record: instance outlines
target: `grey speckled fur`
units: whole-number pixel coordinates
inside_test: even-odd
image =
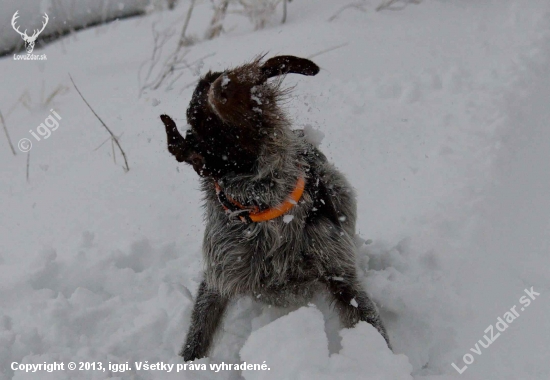
[[[229,172],[217,179],[227,196],[242,203],[252,200],[258,204],[274,206],[284,201],[294,188],[298,177],[305,176],[306,187],[301,200],[286,214],[294,217],[286,224],[282,216],[266,222],[244,224],[236,215],[226,212],[217,197],[213,179],[209,176],[202,176],[201,183],[204,199],[206,225],[203,243],[205,266],[204,279],[199,288],[186,341],[180,354],[187,361],[206,356],[229,301],[237,297],[250,296],[263,303],[278,306],[306,303],[315,292],[322,291],[326,293],[338,312],[344,327],[351,327],[359,321],[366,321],[375,327],[390,345],[388,336],[374,304],[360,286],[356,272],[356,247],[354,242],[356,218],[355,194],[347,180],[326,158],[321,152],[305,140],[301,131],[291,131],[291,124],[274,100],[262,109],[264,126],[269,131],[258,149],[258,157],[252,171],[239,174]],[[265,83],[259,91],[276,100],[279,92],[279,83],[273,84]],[[258,70],[260,60],[233,70],[237,73]],[[216,115],[221,118],[224,112],[217,110]],[[233,75],[233,82],[240,77]]]

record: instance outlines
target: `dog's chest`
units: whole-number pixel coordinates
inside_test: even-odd
[[[306,241],[303,229],[290,226],[285,223],[270,222],[270,224],[252,225],[245,228],[228,228],[215,234],[211,229],[207,228],[205,236],[205,255],[207,280],[214,286],[233,295],[238,294],[248,294],[258,298],[269,298],[271,294],[278,297],[299,288],[303,288],[305,284],[315,278],[315,269],[306,253]]]

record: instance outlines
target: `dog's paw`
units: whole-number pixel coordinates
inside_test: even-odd
[[[184,360],[186,362],[190,362],[201,358],[202,356],[198,354],[194,348],[190,345],[186,345],[184,346],[183,346],[179,354]]]
[[[356,325],[360,321],[365,321],[377,329],[387,343],[389,349],[392,350],[388,334],[377,310],[370,307],[366,307],[362,304],[358,307],[353,304],[340,309],[340,313],[344,327],[351,328]]]

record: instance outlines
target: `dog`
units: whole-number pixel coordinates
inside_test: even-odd
[[[345,177],[330,163],[322,152],[306,140],[303,130],[291,130],[292,124],[279,104],[289,97],[290,91],[282,87],[282,81],[287,74],[316,75],[321,69],[310,60],[293,56],[277,56],[266,60],[261,56],[246,64],[224,72],[209,72],[199,80],[187,110],[187,121],[190,127],[182,137],[175,123],[167,114],[160,116],[166,130],[169,151],[177,160],[191,165],[199,176],[204,199],[206,225],[203,242],[203,252],[205,263],[204,278],[199,287],[186,340],[180,354],[186,362],[207,356],[214,337],[229,302],[237,297],[248,295],[266,304],[284,307],[304,303],[319,291],[325,291],[333,302],[344,327],[352,327],[359,321],[366,321],[377,329],[391,348],[389,338],[375,305],[360,285],[356,273],[355,242],[356,208],[355,193]]]

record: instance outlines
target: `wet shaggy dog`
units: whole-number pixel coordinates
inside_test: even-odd
[[[312,76],[319,72],[318,66],[309,60],[292,56],[278,56],[264,61],[261,57],[239,67],[221,72],[209,72],[200,79],[187,110],[188,129],[184,138],[179,132],[174,121],[167,115],[160,116],[166,128],[169,152],[180,162],[190,163],[201,178],[201,187],[204,194],[206,226],[203,243],[205,266],[204,278],[199,288],[186,341],[179,354],[187,361],[206,356],[229,301],[236,297],[247,295],[266,304],[284,306],[306,302],[317,291],[324,290],[330,297],[345,327],[351,327],[359,321],[367,321],[379,331],[389,345],[389,339],[375,306],[361,287],[357,278],[355,262],[356,247],[354,243],[356,216],[355,195],[350,185],[318,149],[306,141],[302,130],[291,130],[292,124],[278,104],[290,94],[280,86],[285,75],[291,73]]]

